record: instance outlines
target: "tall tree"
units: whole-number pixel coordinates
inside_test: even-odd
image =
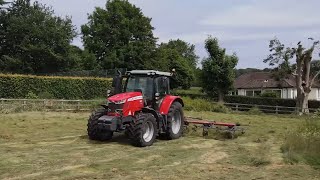
[[[271,40],[269,46],[271,54],[264,60],[265,63],[269,63],[270,66],[278,65],[278,73],[284,76],[290,74],[294,74],[296,81],[297,95],[296,102],[296,106],[299,110],[300,113],[309,113],[308,104],[308,97],[315,80],[320,73],[320,71],[313,73],[311,71],[311,61],[312,61],[315,48],[319,45],[319,41],[315,41],[313,38],[309,38],[312,43],[311,47],[305,48],[299,41],[296,47],[287,47],[283,44],[277,39]],[[296,61],[294,65],[291,65],[292,61]]]
[[[3,1],[5,0],[0,0],[0,5],[8,4],[8,2]],[[1,6],[0,9],[2,9]]]
[[[218,96],[218,102],[222,102],[225,95],[232,89],[235,77],[235,67],[238,62],[238,58],[235,54],[231,55],[226,55],[226,50],[220,47],[217,39],[209,36],[205,43],[205,47],[210,57],[204,59],[202,62],[202,86],[204,91],[211,97]]]
[[[61,71],[65,71],[74,66],[75,61],[70,58],[68,58],[70,50],[70,43],[76,34],[70,18],[63,18],[54,16],[54,11],[50,8],[37,2],[31,3],[30,0],[16,0],[8,7],[7,11],[2,11],[0,15],[1,24],[0,38],[0,71],[4,72],[19,73],[29,73],[33,74],[44,73],[49,73]]]
[[[156,58],[158,62],[152,66],[156,69],[166,71],[170,71],[175,68],[176,72],[176,78],[172,82],[171,87],[175,88],[179,86],[185,89],[190,88],[192,83],[194,80],[194,73],[196,69],[196,65],[199,57],[195,53],[195,46],[184,41],[180,40],[171,40],[167,43],[161,43],[157,50],[157,54]]]
[[[111,68],[145,69],[155,63],[152,62],[156,47],[156,39],[153,35],[154,28],[151,25],[151,19],[143,15],[141,9],[131,4],[126,0],[108,0],[105,9],[101,8],[96,8],[94,12],[88,17],[89,21],[88,23],[82,26],[83,39],[85,48],[94,53],[101,67],[110,69]]]
[[[198,61],[199,57],[196,55],[195,50],[195,45],[193,44],[191,44],[179,39],[175,40],[171,40],[167,43],[164,43],[160,45],[164,46],[169,49],[173,49],[177,51],[189,64],[190,67],[196,68]]]

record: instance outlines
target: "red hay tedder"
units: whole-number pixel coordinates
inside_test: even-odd
[[[186,129],[190,124],[194,124],[197,129],[197,125],[201,125],[199,126],[203,128],[203,133],[202,133],[204,137],[209,135],[208,134],[209,129],[214,129],[217,131],[222,132],[226,132],[229,138],[232,139],[234,138],[237,131],[241,132],[241,134],[244,134],[245,130],[244,128],[239,125],[241,124],[235,123],[228,123],[211,121],[207,120],[203,120],[199,118],[186,117],[185,120]]]

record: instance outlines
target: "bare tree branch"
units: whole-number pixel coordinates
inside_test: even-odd
[[[318,71],[314,77],[312,79],[310,83],[310,88],[312,86],[315,80],[320,73],[320,71]]]

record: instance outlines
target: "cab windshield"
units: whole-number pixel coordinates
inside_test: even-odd
[[[136,76],[132,76],[128,78],[126,87],[125,92],[142,92],[144,98],[148,99],[152,99],[153,93],[153,79],[150,77]]]

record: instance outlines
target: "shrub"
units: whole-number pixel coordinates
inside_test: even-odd
[[[24,98],[28,95],[33,95],[40,96],[43,98],[70,99],[91,99],[106,96],[106,92],[110,87],[111,83],[109,79],[101,78],[90,78],[68,77],[58,77],[40,76],[18,75],[8,75],[0,74],[0,98]]]
[[[185,106],[185,110],[192,111],[208,111],[217,112],[221,112],[225,113],[229,111],[229,109],[222,104],[219,104],[208,100],[202,99],[193,99],[189,97],[183,97],[183,99]]]
[[[260,97],[273,98],[281,98],[278,96],[280,95],[275,92],[265,92],[261,94]]]
[[[192,87],[192,88],[188,90],[176,89],[173,90],[172,89],[171,94],[175,95],[180,96],[188,97],[196,99],[196,98],[199,99],[201,98],[204,99],[207,97],[202,91],[201,88]]]
[[[29,93],[25,96],[25,98],[30,99],[37,99],[38,97],[35,93],[31,92],[27,92]]]
[[[313,118],[320,118],[320,108],[316,110],[313,115]]]
[[[257,107],[253,107],[246,113],[253,115],[260,115],[264,113]]]
[[[281,149],[287,161],[287,162],[294,163],[301,161],[303,161],[310,164],[317,168],[320,168],[320,123],[319,119],[311,119],[309,120],[308,120],[298,128],[288,133],[287,133],[284,144]]]
[[[50,93],[46,91],[44,92],[40,92],[38,95],[39,98],[42,99],[54,99],[54,96]]]

